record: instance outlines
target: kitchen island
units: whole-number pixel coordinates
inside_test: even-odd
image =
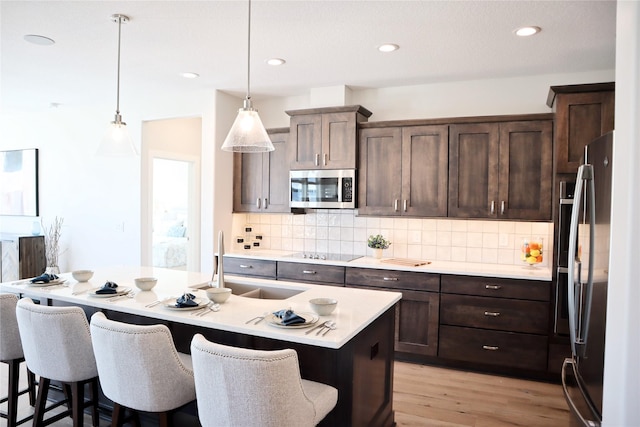
[[[334,426],[392,426],[394,421],[392,408],[395,306],[401,297],[400,293],[361,289],[342,288],[241,277],[225,276],[226,285],[236,289],[227,302],[222,304],[219,311],[196,317],[193,312],[170,309],[170,299],[189,292],[206,302],[205,287],[209,286],[210,276],[205,274],[146,267],[130,267],[98,270],[89,282],[78,283],[68,274],[60,275],[68,281],[61,287],[35,287],[24,281],[0,283],[0,291],[14,293],[32,298],[51,305],[81,305],[89,316],[96,311],[103,311],[109,319],[141,324],[163,323],[170,328],[179,351],[188,352],[191,339],[195,333],[202,333],[207,339],[224,344],[265,350],[292,348],[298,352],[302,378],[330,384],[339,390],[338,404],[321,425]],[[338,306],[332,314],[318,317],[318,323],[333,319],[338,327],[325,335],[305,334],[308,329],[287,329],[276,326],[265,320],[258,323],[246,321],[287,307],[299,313],[311,311],[308,300],[317,297],[330,297],[338,300]],[[91,294],[108,280],[136,291],[131,297],[114,298],[100,298]],[[138,291],[134,285],[134,277],[154,276],[159,279],[156,287],[146,292]],[[261,297],[255,298],[236,295],[248,289],[261,291],[250,293]],[[155,301],[163,301],[152,307],[146,306]]]

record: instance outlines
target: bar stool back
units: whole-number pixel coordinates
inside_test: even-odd
[[[0,417],[7,418],[7,427],[14,427],[32,419],[32,414],[20,420],[17,420],[17,409],[19,396],[29,392],[29,404],[34,407],[36,392],[36,383],[35,376],[27,367],[27,388],[19,391],[19,378],[20,364],[25,360],[16,317],[16,305],[18,301],[18,297],[13,294],[3,294],[0,294],[0,362],[6,363],[9,367],[8,374],[8,393],[6,397],[0,399],[0,403],[7,402],[7,413],[0,413]]]
[[[83,426],[83,412],[86,407],[92,407],[92,421],[94,426],[98,426],[98,373],[92,348],[88,322],[84,311],[79,307],[58,307],[36,304],[29,298],[23,298],[17,302],[16,313],[22,344],[27,365],[36,375],[40,376],[34,421],[34,425],[47,426],[71,414],[74,426]],[[45,407],[51,380],[61,382],[65,388],[70,389],[70,403],[67,398],[47,408]],[[45,411],[69,402],[70,409],[44,420]],[[84,401],[84,385],[89,384],[90,400]]]

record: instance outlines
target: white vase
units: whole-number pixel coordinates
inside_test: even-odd
[[[374,256],[376,259],[381,259],[383,254],[383,249],[379,248],[373,248]]]

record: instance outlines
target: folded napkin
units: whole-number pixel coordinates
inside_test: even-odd
[[[176,300],[175,307],[181,308],[190,307],[194,307],[198,306],[198,304],[195,300],[196,296],[190,293],[185,293],[180,297]]]
[[[118,286],[115,282],[107,281],[101,288],[95,291],[96,294],[115,294],[118,292],[117,288]]]
[[[58,279],[58,276],[54,274],[43,273],[43,274],[39,276],[32,279],[31,278],[31,283],[49,283],[50,281]]]
[[[277,317],[281,319],[281,323],[286,326],[304,323],[306,322],[306,319],[300,316],[295,313],[290,309],[283,309],[272,313]]]

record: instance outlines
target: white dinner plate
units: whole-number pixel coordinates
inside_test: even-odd
[[[205,300],[202,298],[197,297],[192,301],[195,301],[198,305],[194,306],[182,307],[178,307],[174,304],[176,304],[178,299],[174,298],[169,299],[165,304],[164,302],[164,307],[171,310],[182,311],[187,311],[199,309],[201,309],[204,307],[201,305]]]
[[[34,287],[44,287],[58,285],[62,284],[66,282],[66,279],[62,279],[58,278],[60,279],[55,279],[45,283],[46,282],[37,282],[33,283],[29,281],[28,283],[27,281],[27,286]]]
[[[100,289],[100,288],[95,291],[89,293],[89,297],[90,296],[97,298],[108,298],[125,294],[126,293],[132,289],[129,287],[123,286],[119,286],[116,288],[118,292],[114,293],[98,294],[95,292]]]
[[[314,324],[318,321],[319,317],[313,313],[303,312],[296,312],[297,315],[305,319],[305,323],[301,323],[290,325],[286,325],[282,324],[282,319],[271,313],[266,317],[267,323],[272,326],[287,329],[291,329],[306,328]]]

